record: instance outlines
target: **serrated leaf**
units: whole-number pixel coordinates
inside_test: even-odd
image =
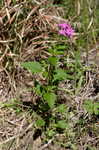
[[[44,100],[46,100],[50,108],[53,108],[55,104],[56,99],[56,95],[53,93],[45,93],[44,96]]]
[[[21,66],[30,71],[33,73],[38,73],[42,71],[42,67],[40,63],[38,62],[25,62],[21,64]]]

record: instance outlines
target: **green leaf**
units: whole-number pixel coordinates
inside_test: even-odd
[[[36,121],[36,125],[39,127],[41,127],[45,125],[45,122],[42,118]]]
[[[64,129],[68,127],[68,126],[64,120],[61,120],[57,122],[56,127],[59,128]]]
[[[42,71],[42,67],[40,63],[38,62],[25,62],[21,64],[21,66],[30,71],[33,73],[38,73]]]
[[[65,71],[61,69],[57,69],[55,74],[54,77],[54,81],[59,80],[65,80],[67,76],[66,72]]]
[[[51,57],[49,57],[48,60],[51,65],[56,66],[58,61],[58,58],[53,56]]]
[[[90,100],[87,100],[86,102],[85,100],[84,107],[88,113],[98,115],[99,113],[99,103],[97,102],[95,102],[95,103]]]
[[[64,53],[65,48],[66,50],[66,46],[64,45],[56,45],[54,46],[50,49],[48,49],[49,52],[54,55],[63,55]]]
[[[63,55],[64,53],[64,51],[62,50],[52,49],[47,50],[52,54],[56,56],[59,55]]]
[[[55,104],[56,99],[56,95],[53,93],[45,93],[44,96],[44,100],[46,100],[50,108],[53,108]]]
[[[65,50],[66,48],[66,46],[64,45],[57,45],[54,47],[58,50]]]
[[[50,86],[46,86],[46,90],[50,92],[55,90],[56,88],[56,86],[52,85],[54,86],[50,85],[52,86],[48,85]]]
[[[55,133],[55,131],[51,130],[50,129],[47,133],[49,137],[52,137]]]
[[[34,87],[33,88],[33,89],[37,95],[42,96],[41,86],[42,85],[38,84]]]
[[[85,101],[84,106],[84,107],[88,113],[93,114],[94,112],[94,106],[92,101],[89,100]]]
[[[66,112],[66,106],[63,104],[62,104],[58,106],[57,109],[58,112],[62,113]]]
[[[99,102],[95,102],[97,103],[94,103],[94,114],[97,115],[99,114]]]

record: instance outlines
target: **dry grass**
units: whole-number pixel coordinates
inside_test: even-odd
[[[1,20],[0,25],[1,23],[0,29],[1,27],[0,34],[0,55],[1,53],[0,62],[0,75],[1,81],[0,96],[2,101],[5,101],[14,96],[19,82],[20,85],[22,81],[23,82],[27,82],[28,85],[30,81],[26,81],[29,75],[27,73],[27,76],[25,71],[21,68],[20,67],[20,62],[37,60],[41,58],[48,58],[46,57],[50,55],[45,51],[48,47],[48,44],[53,42],[53,43],[57,41],[55,40],[51,40],[50,35],[57,31],[56,27],[56,23],[63,19],[60,16],[60,12],[62,15],[62,11],[60,9],[59,11],[57,7],[49,7],[49,2],[46,1],[42,3],[32,2],[25,1],[19,3],[18,0],[16,5],[14,5],[10,2],[12,1],[8,1],[8,4],[5,2],[3,7],[1,8],[0,12],[1,16]],[[4,91],[1,90],[5,88],[5,94],[4,95]]]

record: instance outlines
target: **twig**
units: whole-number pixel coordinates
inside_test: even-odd
[[[0,40],[0,43],[7,43],[15,41],[15,39],[11,40]]]

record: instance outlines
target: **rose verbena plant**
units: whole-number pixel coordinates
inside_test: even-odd
[[[52,86],[53,84],[53,80],[54,82],[56,77],[58,81],[59,80],[62,80],[60,79],[64,80],[66,77],[66,72],[63,70],[59,68],[58,70],[57,66],[59,59],[58,61],[57,56],[55,56],[57,57],[53,56],[48,59],[50,61],[46,62],[49,63],[47,67],[50,66],[50,72],[47,68],[47,70],[42,65],[40,62],[25,62],[21,64],[24,68],[29,70],[30,71],[34,74],[44,74],[44,71],[45,70],[47,71],[45,71],[46,73],[45,74],[47,74],[47,80],[50,85],[46,85],[48,86]],[[56,100],[57,95],[56,97],[55,90],[54,91],[52,90],[53,88],[51,90],[47,90],[50,88],[45,88],[45,86],[43,87],[43,91],[42,94],[43,92],[42,98],[46,100],[50,108],[51,106],[51,109],[54,105]],[[71,26],[70,24],[66,23],[60,23],[59,25],[58,23],[59,30],[59,34],[64,35],[62,36],[67,36],[68,38],[72,38],[74,34],[74,30]],[[57,68],[57,70],[53,71],[53,67],[54,69]],[[54,75],[53,73],[54,71]],[[56,75],[55,73],[56,71]]]
[[[24,68],[28,70],[35,75],[36,74],[38,74],[44,78],[46,82],[46,84],[41,83],[43,82],[38,81],[38,79],[34,79],[34,84],[35,82],[33,89],[37,96],[38,95],[41,99],[41,106],[38,107],[38,112],[39,111],[40,113],[41,111],[44,113],[45,109],[48,112],[53,112],[53,111],[55,112],[51,114],[51,116],[54,120],[56,118],[54,113],[56,112],[53,110],[57,110],[56,108],[60,106],[62,112],[64,112],[65,109],[64,109],[63,105],[59,104],[57,100],[58,98],[57,92],[58,88],[58,83],[61,81],[63,81],[71,78],[71,75],[68,74],[64,68],[63,70],[60,66],[60,60],[57,46],[55,49],[56,53],[51,55],[46,61],[46,59],[39,62],[33,61],[35,62],[25,62],[21,63],[21,66]],[[64,23],[60,23],[62,24],[58,24],[59,29],[58,33],[64,36],[68,36],[66,37],[71,38],[73,37],[75,31],[74,30],[71,26],[70,24]],[[55,128],[60,128],[62,129],[66,127],[65,122],[66,124],[66,120],[57,120],[57,122],[55,126]],[[41,120],[36,123],[42,126],[42,124],[45,125],[45,124],[42,120],[42,118],[39,119]],[[62,53],[64,54],[64,45],[63,48]],[[39,110],[39,109],[43,109],[42,110]],[[62,56],[64,57],[64,55]],[[43,105],[43,108],[42,107]],[[67,113],[67,110],[66,111]]]

